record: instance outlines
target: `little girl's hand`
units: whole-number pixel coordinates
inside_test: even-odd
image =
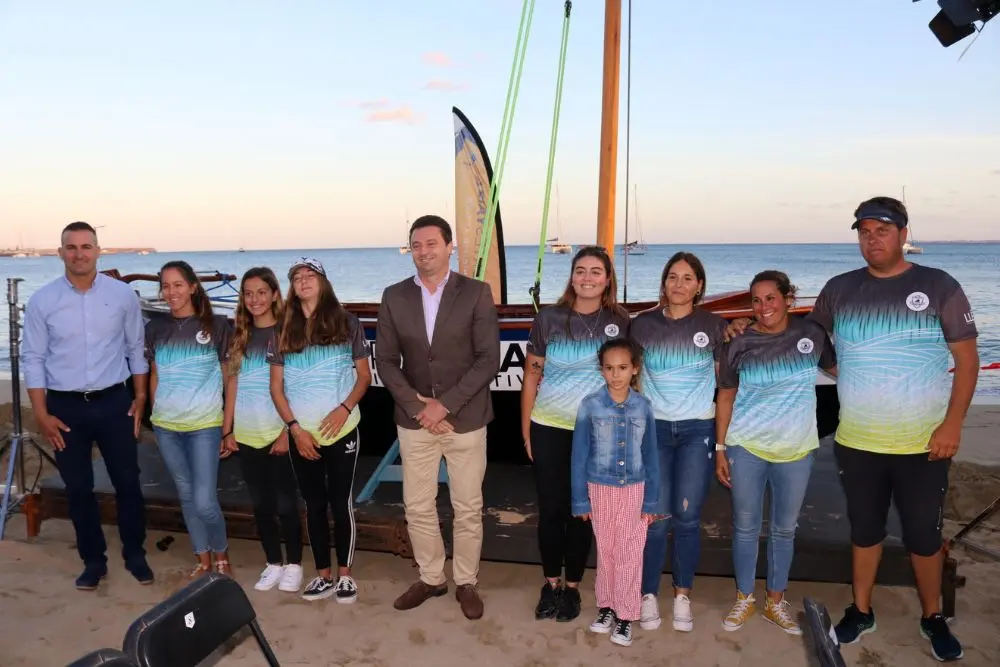
[[[645,513],[641,515],[643,520],[647,525],[651,524],[661,518],[663,518],[659,516],[654,514],[649,514]]]

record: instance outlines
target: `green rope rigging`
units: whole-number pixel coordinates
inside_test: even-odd
[[[520,82],[534,8],[535,0],[524,0],[522,8],[521,20],[515,47],[515,58],[512,65],[498,147],[496,155],[497,165],[491,182],[486,214],[483,223],[477,255],[475,279],[484,280],[487,264],[487,259],[492,240],[494,224],[506,158],[507,147],[519,90]]]
[[[540,237],[538,249],[536,274],[534,283],[529,292],[535,310],[539,310],[540,298],[540,286],[547,233],[547,226],[555,155],[561,106],[571,10],[572,6],[571,0],[566,0],[565,7],[556,89],[556,93],[548,160]]]

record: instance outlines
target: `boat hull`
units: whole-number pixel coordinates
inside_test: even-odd
[[[521,433],[521,417],[520,398],[527,342],[535,311],[530,304],[498,305],[501,346],[501,367],[490,387],[495,417],[488,427],[487,444],[488,461],[520,464],[529,463],[524,451]],[[370,348],[369,364],[372,370],[373,384],[359,405],[361,416],[360,430],[365,454],[382,456],[397,438],[394,420],[394,403],[390,394],[381,381],[374,362],[374,354],[377,346],[376,331],[378,304],[374,303],[344,304],[362,323]],[[817,386],[817,418],[820,438],[836,430],[839,408],[835,384],[821,374]],[[743,291],[718,295],[705,302],[704,306],[728,319],[749,315],[749,295]],[[143,299],[144,316],[148,319],[168,316],[168,311],[162,302],[151,299]],[[634,314],[657,306],[654,302],[628,304],[628,310]],[[797,314],[806,314],[811,308],[811,303],[805,300],[792,310]],[[231,304],[217,303],[219,309],[231,308]]]

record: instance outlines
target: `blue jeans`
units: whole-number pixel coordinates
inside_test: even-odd
[[[661,478],[660,503],[657,513],[668,517],[653,523],[649,526],[643,555],[642,594],[658,594],[666,554],[669,530],[673,529],[672,576],[674,587],[688,589],[692,587],[701,546],[700,515],[714,470],[715,419],[673,421],[655,421]]]
[[[767,592],[784,592],[787,588],[789,572],[793,558],[795,531],[809,481],[814,458],[814,451],[798,461],[782,463],[768,462],[737,446],[727,447],[731,478],[734,525],[733,549],[734,567],[738,591],[746,595],[754,593],[755,577],[762,520],[765,486],[770,485],[771,495],[768,544],[767,549]]]
[[[222,432],[221,427],[214,427],[188,432],[176,432],[154,426],[154,431],[162,456],[177,489],[182,511],[195,555],[210,551],[220,553],[227,551],[226,526],[217,495],[219,454]]]

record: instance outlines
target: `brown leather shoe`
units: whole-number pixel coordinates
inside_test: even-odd
[[[432,586],[422,581],[418,581],[413,584],[401,595],[394,601],[394,609],[403,611],[412,609],[419,606],[432,597],[440,597],[447,594],[448,590],[447,584],[442,584],[439,586]]]
[[[463,613],[467,619],[474,620],[481,618],[484,612],[484,604],[474,585],[467,584],[458,586],[456,592],[456,598],[460,604]]]

